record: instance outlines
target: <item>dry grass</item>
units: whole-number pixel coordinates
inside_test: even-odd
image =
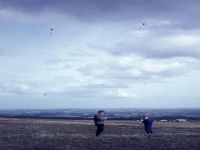
[[[196,150],[200,149],[200,122],[193,122],[177,123],[173,122],[165,123],[156,122],[154,125],[154,129],[155,133],[151,136],[145,135],[142,124],[140,122],[132,121],[106,121],[105,131],[101,137],[96,138],[94,134],[96,128],[95,127],[92,120],[59,120],[37,119],[18,119],[0,118],[0,149],[55,149],[64,149],[75,150],[79,149],[84,150],[98,150],[102,149],[107,150],[130,150],[163,150],[168,149],[181,150],[192,149]]]

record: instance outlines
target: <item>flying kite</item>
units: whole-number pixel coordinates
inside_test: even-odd
[[[139,28],[139,30],[141,30],[143,26],[147,25],[146,24],[144,21]]]
[[[50,34],[51,36],[54,30],[53,28],[50,28]]]

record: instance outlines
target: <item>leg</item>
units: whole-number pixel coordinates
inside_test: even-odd
[[[149,130],[152,135],[153,132],[151,128],[150,126],[150,130]]]
[[[95,125],[97,126],[96,132],[96,136],[99,136],[101,131],[100,128],[100,126],[99,125]]]
[[[104,124],[102,124],[100,130],[101,134],[104,130]]]
[[[100,135],[104,130],[104,125],[103,124],[99,124],[98,126],[97,124],[96,136],[100,136]]]
[[[149,132],[149,128],[145,126],[145,130],[147,134],[151,133]]]

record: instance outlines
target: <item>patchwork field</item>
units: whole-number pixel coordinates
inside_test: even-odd
[[[28,119],[6,118],[0,118],[0,150],[7,150],[12,149],[16,150],[21,149],[53,149],[60,150],[58,149],[73,150],[133,150],[165,150],[169,149],[180,150],[200,150],[200,122],[186,122],[182,123],[172,122],[168,122],[164,123],[160,122],[155,122],[153,128],[154,134],[150,136],[145,134],[142,123],[141,122],[131,121],[121,121],[107,120],[105,127],[105,131],[101,137],[95,137],[95,132],[96,128],[93,124],[93,120],[75,120],[43,119]]]

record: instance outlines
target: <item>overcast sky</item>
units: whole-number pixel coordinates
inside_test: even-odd
[[[119,108],[130,107],[159,108],[200,108],[200,15],[200,0],[0,0],[0,109],[39,108]]]

